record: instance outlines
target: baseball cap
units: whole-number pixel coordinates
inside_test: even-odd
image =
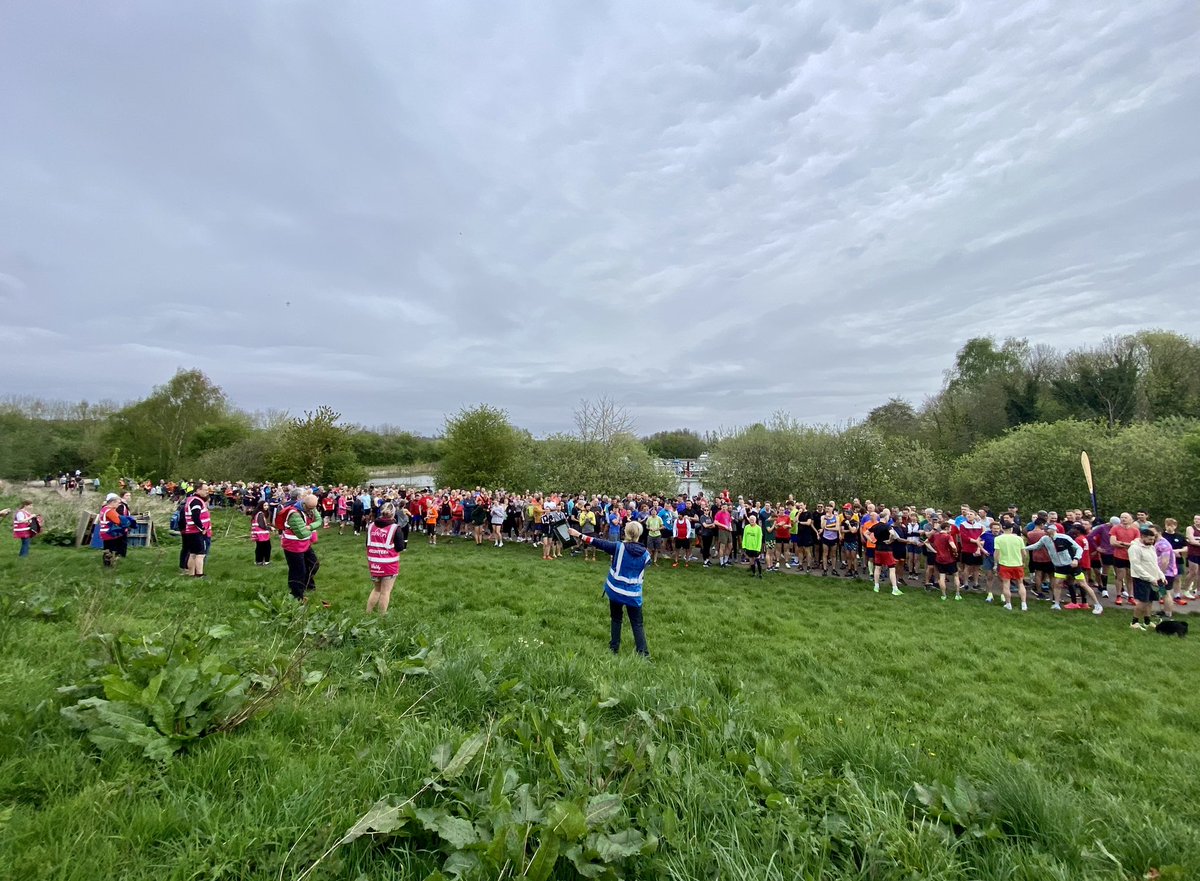
[[[1149,526],[1142,526],[1139,533],[1143,536],[1150,536],[1154,535],[1156,531],[1153,527]]]
[[[854,506],[850,503],[846,503],[842,506],[843,510],[852,510]]]
[[[106,495],[105,501],[108,502],[120,499],[119,495],[113,492],[111,492]]]

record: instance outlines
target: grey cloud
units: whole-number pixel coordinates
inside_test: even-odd
[[[148,2],[85,6],[53,2],[16,6],[0,34],[0,115],[0,297],[7,391],[67,398],[131,398],[181,365],[204,368],[244,407],[306,409],[328,401],[354,421],[436,430],[445,412],[486,399],[538,433],[568,428],[576,400],[608,393],[626,402],[645,432],[688,422],[701,429],[761,420],[780,407],[811,421],[842,422],[899,393],[917,400],[936,390],[957,345],[985,332],[1074,346],[1147,325],[1200,333],[1195,269],[1200,229],[1200,60],[1194,50],[1200,26],[1190,1],[1112,2],[696,2],[498,5],[464,3],[210,4],[184,12]],[[128,371],[96,371],[115,356]]]

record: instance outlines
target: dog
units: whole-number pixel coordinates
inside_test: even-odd
[[[1189,626],[1188,622],[1171,619],[1166,619],[1161,621],[1156,625],[1155,629],[1158,634],[1166,636],[1177,636],[1182,638],[1187,635]]]

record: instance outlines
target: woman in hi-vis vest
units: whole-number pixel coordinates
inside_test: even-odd
[[[366,552],[370,575],[373,585],[367,604],[367,613],[378,612],[381,616],[387,613],[390,601],[390,596],[399,571],[400,553],[406,549],[402,531],[396,523],[394,505],[389,502],[382,506],[379,517],[367,529]]]

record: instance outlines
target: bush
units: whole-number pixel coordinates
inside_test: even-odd
[[[973,504],[989,503],[997,507],[1016,502],[1026,511],[1041,509],[1063,510],[1091,505],[1080,461],[1081,451],[1089,451],[1099,503],[1104,515],[1144,509],[1159,520],[1167,515],[1188,520],[1200,507],[1200,479],[1188,444],[1200,426],[1195,420],[1172,419],[1115,428],[1073,420],[1025,425],[980,446],[957,461],[950,481],[953,498]]]

